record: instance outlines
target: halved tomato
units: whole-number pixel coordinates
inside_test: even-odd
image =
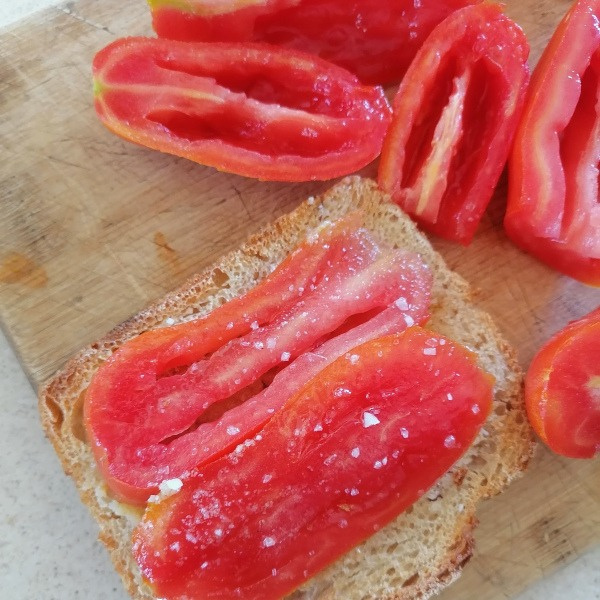
[[[527,62],[529,47],[522,29],[502,13],[500,5],[485,3],[456,11],[439,24],[422,45],[401,83],[393,103],[393,120],[384,141],[378,175],[379,185],[425,229],[445,238],[467,244],[471,241],[504,167],[523,106],[529,77]]]
[[[600,0],[576,0],[558,26],[535,69],[524,112],[518,128],[509,164],[509,188],[507,208],[504,223],[507,234],[520,247],[554,269],[590,285],[600,286],[600,208],[598,188],[598,159],[600,155],[600,105],[599,101],[600,79]]]
[[[127,140],[153,149],[183,157],[220,170],[265,180],[292,181],[325,180],[354,172],[378,157],[390,117],[390,108],[382,89],[361,84],[354,74],[313,55],[263,44],[197,43],[138,37],[117,40],[99,52],[93,61],[95,105],[98,116],[108,129]]]
[[[151,503],[134,535],[134,555],[157,596],[172,599],[178,598],[223,600],[238,597],[250,600],[282,598],[341,555],[377,531],[418,499],[469,447],[491,409],[493,379],[478,368],[475,355],[451,341],[415,326],[403,333],[374,340],[357,347],[333,362],[296,392],[257,434],[229,454],[168,485],[178,492]]]
[[[149,331],[125,344],[99,368],[87,391],[84,412],[86,429],[99,466],[112,492],[121,500],[140,504],[157,491],[161,481],[180,475],[227,452],[256,432],[294,391],[321,368],[360,341],[406,328],[427,319],[431,274],[419,256],[378,246],[367,231],[359,227],[359,216],[353,215],[338,223],[327,225],[310,235],[267,279],[245,295],[226,304],[202,319],[171,327]],[[285,369],[295,358],[302,366]]]
[[[578,458],[590,458],[600,453],[600,307],[584,317],[571,323],[548,341],[533,359],[526,377],[526,402],[529,419],[535,431],[552,450],[567,457]]]
[[[433,28],[454,10],[482,0],[362,0],[358,3],[342,0],[246,0],[240,3],[229,0],[215,0],[208,2],[201,0],[147,0],[152,10],[153,26],[159,37],[189,41],[259,41],[313,53],[353,72],[365,83],[387,84],[397,82],[402,78],[416,52]]]

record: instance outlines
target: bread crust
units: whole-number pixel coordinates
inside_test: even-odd
[[[105,544],[130,596],[139,600],[154,600],[152,592],[143,582],[130,550],[130,535],[142,512],[112,499],[96,467],[81,421],[84,393],[98,366],[127,340],[147,330],[164,325],[168,318],[178,322],[200,317],[222,303],[248,290],[273,269],[311,228],[360,208],[365,216],[365,225],[381,241],[419,253],[433,271],[432,318],[426,327],[466,345],[478,355],[479,364],[496,378],[493,411],[468,453],[412,507],[357,548],[353,549],[290,596],[296,600],[362,599],[411,600],[430,598],[457,578],[472,554],[476,503],[500,492],[524,470],[534,451],[533,436],[525,414],[522,387],[523,378],[513,350],[503,338],[490,316],[475,307],[468,284],[448,267],[406,215],[383,194],[372,180],[349,176],[318,198],[311,198],[249,238],[240,248],[227,254],[211,266],[75,355],[39,392],[39,406],[42,424],[60,459],[65,473],[74,479],[81,498],[99,524],[99,539]]]

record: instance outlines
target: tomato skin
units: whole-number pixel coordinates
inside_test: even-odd
[[[173,0],[148,0],[152,12],[153,26],[159,37],[190,41],[247,41],[264,42],[315,54],[355,73],[364,84],[389,84],[399,82],[418,49],[434,27],[453,11],[481,0],[421,0],[418,4],[412,0],[364,0],[357,2],[342,0],[267,0],[263,2],[246,2],[241,6],[226,0],[208,3],[199,0],[183,3]]]
[[[574,3],[557,28],[534,71],[528,97],[509,162],[509,186],[508,203],[504,223],[507,234],[515,244],[556,270],[590,285],[600,286],[600,208],[598,204],[597,159],[600,143],[600,120],[598,116],[597,96],[600,85],[600,31],[597,26],[600,15],[600,0],[580,0]]]
[[[150,505],[134,534],[134,555],[157,596],[173,599],[225,598],[242,597],[248,600],[281,598],[396,517],[421,496],[469,447],[491,409],[493,379],[478,369],[475,356],[464,348],[416,326],[399,335],[380,338],[358,347],[331,364],[286,403],[285,407],[255,437],[239,449],[185,478],[180,492]]]
[[[127,140],[153,149],[183,157],[220,170],[266,180],[291,181],[325,180],[354,172],[378,157],[390,117],[390,109],[382,89],[363,85],[348,71],[308,54],[259,44],[191,43],[149,38],[125,38],[112,43],[94,56],[93,69],[96,113],[107,128]]]
[[[234,299],[198,320],[149,331],[125,343],[99,368],[87,389],[84,406],[84,425],[99,468],[113,494],[121,501],[142,505],[163,480],[176,477],[227,452],[260,428],[301,383],[354,345],[380,335],[401,331],[411,324],[423,322],[427,318],[432,274],[417,255],[378,246],[360,225],[360,216],[355,213],[333,224],[325,225],[302,242],[266,279],[243,296]],[[269,387],[263,390],[262,377],[281,367]],[[354,316],[364,318],[349,331],[341,331]],[[325,302],[329,309],[322,313]]]
[[[436,27],[419,50],[401,83],[393,103],[393,119],[382,150],[378,176],[379,186],[425,229],[440,236],[466,245],[471,241],[504,167],[524,102],[524,93],[529,81],[528,57],[529,47],[523,31],[493,4],[482,4],[457,10]]]
[[[535,356],[528,370],[525,386],[527,412],[533,428],[540,437],[553,451],[570,458],[591,458],[600,453],[600,307],[580,319],[572,322],[552,337]]]

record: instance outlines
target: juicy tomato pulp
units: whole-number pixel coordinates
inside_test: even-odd
[[[226,171],[266,180],[292,181],[323,180],[354,172],[378,157],[390,117],[390,109],[382,89],[363,85],[348,71],[309,54],[265,45],[250,44],[188,43],[150,38],[125,38],[110,44],[95,56],[93,65],[96,112],[105,126],[118,135],[130,141]]]
[[[154,29],[160,37],[189,41],[258,41],[313,53],[356,74],[364,84],[388,84],[400,81],[416,52],[433,28],[453,11],[481,0],[422,0],[418,3],[413,0],[365,0],[350,3],[346,0],[268,0],[260,2],[237,4],[224,0],[208,3],[201,0],[186,1],[185,6],[175,0],[149,0],[152,11]]]
[[[392,123],[384,142],[378,176],[380,186],[424,228],[446,238],[467,244],[471,241],[504,167],[524,101],[524,92],[529,80],[527,61],[529,47],[523,31],[501,12],[498,5],[484,4],[461,9],[437,26],[421,47],[405,76],[394,99]]]
[[[505,226],[507,233],[516,244],[548,265],[587,284],[600,286],[600,207],[598,189],[598,158],[600,154],[600,30],[597,23],[600,18],[600,0],[578,0],[572,7],[558,27],[534,71],[530,91],[509,163],[509,190]]]
[[[590,458],[600,452],[600,308],[581,319],[570,324],[552,338],[533,359],[526,377],[526,402],[529,418],[536,432],[551,449],[560,454],[574,458]]]
[[[111,490],[120,500],[142,505],[163,480],[179,477],[190,469],[219,457],[259,431],[288,398],[330,362],[362,342],[402,330],[427,318],[432,276],[419,256],[379,245],[361,225],[358,213],[313,233],[255,288],[195,321],[149,331],[126,343],[101,366],[88,388],[84,409],[86,429],[99,466]]]
[[[158,596],[169,598],[260,599],[283,597],[341,555],[377,531],[418,499],[470,446],[491,408],[493,379],[477,368],[475,356],[459,345],[414,326],[403,333],[372,340],[339,357],[293,395],[256,436],[227,455],[187,476],[179,492],[150,505],[134,536],[134,555]]]

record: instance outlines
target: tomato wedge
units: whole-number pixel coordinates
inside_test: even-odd
[[[600,307],[584,317],[571,323],[548,341],[533,359],[526,377],[526,402],[529,419],[536,432],[553,451],[570,458],[590,458],[600,453]]]
[[[324,180],[354,172],[378,157],[390,117],[390,109],[382,89],[363,85],[349,72],[317,57],[296,51],[254,44],[189,43],[149,38],[125,38],[112,43],[95,56],[93,65],[96,112],[105,126],[124,139],[226,171],[267,180],[293,181]]]
[[[99,368],[87,391],[83,419],[100,469],[117,499],[142,505],[164,479],[181,476],[185,471],[222,455],[250,436],[279,409],[290,393],[318,370],[357,343],[385,333],[395,332],[427,319],[432,274],[418,256],[402,251],[380,247],[361,226],[358,213],[336,223],[327,225],[312,234],[260,285],[196,321],[149,331],[127,342]],[[275,377],[271,385],[262,390]]]
[[[600,0],[578,0],[571,8],[559,25],[535,69],[528,98],[509,163],[509,195],[504,224],[508,235],[517,245],[551,267],[585,283],[600,287],[600,208],[598,190],[598,167],[600,155],[600,31],[598,24],[600,17]]]
[[[398,82],[404,74],[417,50],[435,26],[453,11],[481,0],[363,0],[359,2],[349,2],[345,0],[267,0],[244,2],[191,0],[184,3],[177,0],[147,0],[152,10],[153,26],[159,37],[189,41],[259,41],[313,53],[353,72],[365,83],[386,84]]]
[[[370,536],[415,502],[469,447],[491,409],[493,379],[477,367],[475,355],[455,343],[414,326],[402,334],[380,338],[361,345],[328,366],[286,402],[285,406],[253,439],[173,485],[181,490],[150,505],[134,535],[134,555],[157,596],[172,599],[273,599],[285,596],[347,551]]]
[[[393,103],[393,120],[383,146],[378,176],[379,185],[424,228],[442,237],[465,244],[470,243],[504,167],[524,102],[524,93],[530,76],[527,62],[529,47],[523,31],[494,4],[481,4],[456,11],[435,28],[420,49],[402,81]]]

